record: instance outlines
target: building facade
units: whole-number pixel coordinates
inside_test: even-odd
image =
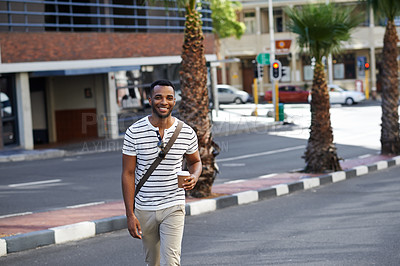
[[[170,79],[179,86],[179,75],[185,18],[185,12],[172,0],[167,8],[163,1],[151,3],[141,0],[0,0],[0,69],[1,109],[0,132],[3,148],[14,147],[33,149],[36,144],[49,143],[61,143],[99,138],[117,138],[124,131],[135,112],[144,108],[146,99],[146,90],[154,79],[165,78]],[[205,36],[206,60],[215,60],[210,8],[207,3],[201,3],[201,10]]]
[[[259,54],[271,53],[271,31],[273,35],[273,42],[275,50],[275,59],[280,60],[286,73],[280,83],[310,87],[312,83],[313,67],[313,59],[301,52],[296,42],[296,35],[288,31],[287,27],[288,17],[283,10],[287,7],[299,7],[310,2],[302,0],[272,0],[273,12],[272,25],[270,26],[268,1],[259,1],[241,0],[243,8],[239,14],[240,20],[246,24],[246,33],[241,39],[229,38],[221,40],[221,49],[222,57],[226,59],[233,58],[239,58],[240,62],[227,65],[221,69],[223,82],[229,84],[253,94],[252,87],[254,76],[254,61]],[[350,90],[356,90],[365,91],[367,84],[370,91],[380,91],[379,69],[383,63],[382,56],[383,40],[385,29],[385,20],[375,17],[372,11],[367,8],[366,4],[356,0],[338,0],[330,2],[355,8],[354,12],[363,13],[365,18],[363,22],[352,32],[351,41],[346,42],[340,55],[333,55],[332,60],[326,59],[328,81],[342,86]],[[259,95],[263,95],[265,91],[271,90],[271,82],[269,78],[269,66],[265,65],[263,69],[264,75],[259,87]],[[370,63],[369,77],[363,67],[366,62]],[[400,16],[396,22],[398,34],[400,37]],[[321,1],[325,3],[330,1]]]

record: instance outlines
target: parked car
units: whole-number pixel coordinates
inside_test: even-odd
[[[230,85],[220,84],[217,85],[218,95],[218,99],[219,103],[234,103],[238,104],[245,103],[251,99],[249,94],[246,92],[238,89]]]
[[[343,88],[337,85],[333,84],[328,84],[328,88],[330,101],[331,104],[339,104],[352,105],[361,101],[365,100],[365,95],[362,93],[358,91],[350,91]],[[311,102],[311,93],[308,98],[308,101]]]
[[[283,85],[279,86],[279,102],[284,103],[307,103],[308,101],[309,92],[301,87],[300,86],[290,85]],[[268,101],[272,101],[272,91],[267,91],[264,96],[264,100],[270,102]]]

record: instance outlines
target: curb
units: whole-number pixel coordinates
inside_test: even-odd
[[[0,163],[7,162],[14,162],[30,160],[47,159],[54,158],[63,157],[67,154],[65,150],[57,149],[47,149],[45,150],[39,150],[23,151],[25,152],[9,155],[0,155]]]
[[[247,204],[258,201],[290,194],[302,190],[306,190],[328,184],[342,181],[395,166],[400,165],[400,155],[387,160],[379,161],[369,165],[364,165],[345,170],[322,175],[317,177],[312,177],[291,183],[277,185],[257,190],[251,190],[212,199],[205,199],[185,204],[186,216],[193,216],[210,212],[229,207]],[[114,217],[62,226],[47,229],[40,231],[0,238],[0,256],[4,256],[8,254],[44,246],[55,244],[59,244],[83,239],[93,237],[97,235],[127,228],[126,221],[126,216],[116,216]]]

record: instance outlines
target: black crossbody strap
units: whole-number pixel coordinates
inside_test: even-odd
[[[156,168],[162,160],[158,155],[157,157],[153,163],[151,165],[145,174],[141,179],[137,185],[135,191],[135,198],[141,188],[147,180],[152,173]],[[166,155],[171,147],[177,138],[183,126],[183,123],[180,121],[178,121],[178,124],[171,138],[164,149],[164,154]]]

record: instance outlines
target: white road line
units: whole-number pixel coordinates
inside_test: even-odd
[[[92,206],[103,204],[106,202],[102,201],[101,202],[97,202],[82,204],[70,206],[65,207],[71,209],[78,208]]]
[[[45,184],[61,182],[63,180],[59,179],[54,179],[52,180],[48,180],[32,182],[23,183],[15,184],[11,184],[7,186],[9,187],[18,187],[29,186],[33,186]]]
[[[223,184],[231,184],[240,183],[246,181],[245,179],[240,179],[238,180],[228,181]]]
[[[263,179],[270,178],[277,175],[277,173],[273,173],[271,174],[263,175],[258,177],[259,179]]]
[[[20,213],[12,214],[4,215],[0,216],[0,220],[2,218],[7,218],[11,217],[22,216],[32,214],[32,212],[23,212],[25,213]]]
[[[244,163],[225,163],[223,164],[222,165],[222,166],[231,167],[241,167],[247,165]]]
[[[266,155],[269,155],[284,152],[296,150],[305,148],[305,145],[300,145],[302,146],[297,146],[286,148],[275,150],[258,153],[256,153],[244,155],[228,158],[221,159],[217,159],[217,163],[231,161],[242,159],[245,159],[255,157]]]
[[[364,154],[366,155],[362,155],[357,158],[361,159],[367,158],[373,155],[370,154]]]

